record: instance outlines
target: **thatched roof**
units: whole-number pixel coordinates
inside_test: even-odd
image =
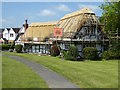
[[[90,14],[90,13],[94,15],[96,14],[90,9],[86,7],[80,10],[78,10],[69,14],[67,14],[62,18],[60,19],[64,19],[69,18],[82,14]]]
[[[57,24],[58,28],[63,28],[63,32],[64,36],[63,34],[64,39],[66,37],[74,37],[75,33],[79,31],[82,27],[83,26],[89,21],[93,23],[97,23],[95,22],[99,23],[99,22],[96,17],[94,12],[93,12],[88,8],[84,8],[82,9],[77,11],[66,15],[62,18],[61,19]]]
[[[22,41],[24,39],[27,41],[33,41],[31,40],[36,41],[43,41],[50,37],[50,34],[52,34],[54,29],[54,27],[55,27],[57,22],[42,22],[40,23],[31,23],[27,29],[25,33],[25,35],[24,33],[21,37]]]
[[[52,26],[56,25],[57,21],[55,22],[44,22],[32,23],[31,22],[30,27],[36,27],[39,26],[37,27],[42,26]]]
[[[55,27],[62,28],[63,28],[63,38],[70,37],[72,37],[73,38],[80,29],[81,31],[81,29],[88,21],[94,23],[96,23],[96,21],[99,25],[99,22],[96,17],[94,12],[92,12],[92,10],[88,8],[84,8],[82,9],[77,11],[66,15],[57,22],[47,22],[35,23],[31,23],[25,33],[22,37],[23,38],[27,39],[28,41],[28,39],[32,41],[33,38],[33,41],[43,41],[48,38],[50,38],[50,35],[53,34],[54,29]]]

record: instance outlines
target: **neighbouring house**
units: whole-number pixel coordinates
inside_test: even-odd
[[[9,44],[14,42],[17,36],[20,29],[21,28],[4,28],[6,29],[2,30],[2,39],[6,41],[5,42],[4,44]]]
[[[4,29],[0,29],[0,44],[3,44],[5,42],[3,38],[3,33],[2,33]]]
[[[8,28],[0,29],[0,43],[3,44],[9,44],[13,43],[18,40],[19,40],[19,38],[23,33],[24,35],[25,31],[28,27],[27,20],[25,20],[25,24],[22,24],[24,25],[20,28]]]
[[[25,22],[21,28],[20,27],[19,33],[20,35],[25,33],[25,32],[28,27],[27,19],[26,18]]]
[[[19,44],[23,44],[19,41],[21,41],[21,38],[20,37],[25,33],[27,28],[28,28],[28,24],[26,19],[25,22],[22,27],[21,27],[15,40],[15,45]]]
[[[82,52],[83,48],[88,47],[95,47],[97,48],[99,52],[97,53],[101,54],[104,51],[108,44],[108,39],[104,33],[103,28],[104,25],[99,22],[98,18],[92,10],[88,8],[84,8],[82,9],[77,11],[66,15],[57,22],[35,23],[31,23],[25,33],[20,37],[21,39],[21,44],[24,45],[24,50],[27,52],[35,53],[39,52],[44,53],[49,53],[49,51],[52,45],[56,42],[57,42],[59,46],[60,46],[62,50],[68,50],[69,46],[71,45],[75,45],[78,49],[80,55],[82,56]],[[62,28],[62,33],[63,33],[62,37],[55,37],[54,34],[54,28]]]

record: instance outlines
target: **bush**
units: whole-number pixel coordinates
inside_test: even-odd
[[[112,41],[112,47],[110,49],[112,50],[110,50],[113,54],[113,59],[120,59],[120,41],[115,40],[117,41]]]
[[[22,51],[23,46],[19,44],[20,45],[17,45],[15,46],[15,50],[17,53],[21,53]]]
[[[102,57],[107,60],[112,59],[120,59],[120,42],[116,40],[112,40],[111,45],[109,48],[109,51],[105,51],[103,52]]]
[[[14,49],[15,46],[13,45],[7,44],[4,44],[0,45],[0,46],[3,51],[5,50]]]
[[[98,50],[96,48],[92,47],[87,47],[83,49],[83,57],[86,59],[94,60],[98,60],[99,58],[98,54]]]
[[[56,56],[60,55],[60,46],[59,48],[56,44],[54,45],[53,45],[50,51],[51,56]]]
[[[64,58],[67,60],[77,61],[77,59],[79,55],[77,48],[74,46],[70,46],[68,50],[69,51],[63,51]]]
[[[111,51],[104,51],[102,55],[103,59],[109,60],[112,59],[119,59],[120,57],[120,53],[115,52]]]

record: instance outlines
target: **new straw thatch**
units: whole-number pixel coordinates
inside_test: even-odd
[[[57,25],[59,28],[63,28],[63,35],[64,33],[63,37],[65,38],[69,37],[73,38],[76,33],[80,30],[81,30],[82,27],[87,23],[88,23],[88,21],[93,24],[93,23],[96,24],[96,23],[99,24],[99,22],[96,17],[94,12],[93,12],[88,8],[84,8],[82,9],[77,11],[66,15],[62,18],[61,19],[58,23]]]
[[[27,41],[44,41],[48,39],[53,32],[54,28],[55,27],[57,22],[44,22],[42,23],[31,23],[26,31],[24,35],[22,35],[21,39]]]
[[[22,41],[24,38],[24,40],[31,41],[45,41],[45,40],[50,38],[52,33],[52,37],[54,37],[53,35],[54,29],[55,27],[62,28],[63,28],[63,38],[73,38],[76,34],[76,33],[80,31],[83,26],[87,23],[90,24],[88,23],[92,23],[92,26],[94,23],[96,27],[96,23],[99,24],[99,22],[96,17],[94,12],[92,12],[92,10],[88,8],[84,8],[82,9],[77,11],[66,15],[62,18],[61,19],[61,20],[57,22],[53,22],[37,23],[31,23],[25,33],[22,37]]]

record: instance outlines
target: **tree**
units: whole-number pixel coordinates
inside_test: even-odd
[[[120,42],[116,41],[117,40],[112,40],[111,47],[109,47],[109,50],[105,51],[104,51],[102,55],[104,59],[120,59]]]
[[[120,0],[117,2],[112,2],[113,1],[111,0],[111,2],[107,2],[106,1],[104,5],[103,3],[100,7],[103,11],[103,13],[100,19],[101,22],[104,23],[105,23],[105,29],[106,33],[109,33],[109,31],[116,32],[118,30],[120,30],[120,24],[119,26],[120,22]]]

